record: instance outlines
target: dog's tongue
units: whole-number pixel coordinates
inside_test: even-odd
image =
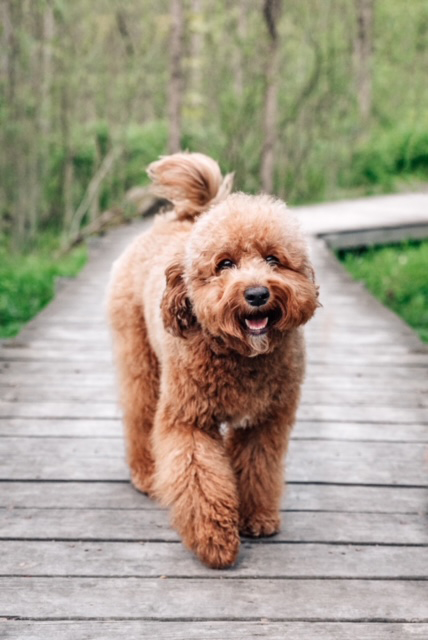
[[[268,317],[263,317],[261,318],[247,318],[246,317],[245,322],[248,328],[252,330],[259,330],[264,329],[267,325],[268,321]]]

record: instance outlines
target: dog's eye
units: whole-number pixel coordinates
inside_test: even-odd
[[[280,263],[279,259],[276,256],[272,255],[268,255],[265,260],[268,264],[272,266],[279,265]]]
[[[229,259],[224,259],[226,260],[222,260],[217,266],[217,270],[220,271],[232,268],[236,266],[234,262],[233,261]]]

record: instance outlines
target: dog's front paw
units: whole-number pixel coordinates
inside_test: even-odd
[[[150,473],[145,472],[140,469],[136,468],[131,468],[131,482],[135,489],[140,492],[148,495],[152,495],[153,475]]]
[[[220,528],[218,524],[214,522],[206,526],[203,531],[193,545],[193,549],[203,563],[214,569],[219,569],[233,566],[236,562],[239,551],[240,541],[238,528],[234,527],[227,529]]]
[[[269,513],[265,514],[261,513],[257,513],[250,516],[241,517],[240,522],[240,532],[243,536],[252,537],[257,537],[272,536],[279,532],[280,528],[280,517],[278,513]]]
[[[215,569],[227,568],[235,564],[239,551],[240,542],[237,513],[230,512],[213,518],[199,513],[197,518],[194,514],[183,523],[183,519],[176,518],[174,523],[181,535],[185,546],[193,551],[204,564]]]

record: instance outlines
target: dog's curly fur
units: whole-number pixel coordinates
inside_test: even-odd
[[[280,526],[279,507],[283,484],[283,462],[298,403],[304,371],[304,343],[300,326],[310,319],[318,305],[318,292],[305,242],[294,217],[282,202],[266,195],[251,196],[240,193],[229,194],[232,176],[222,178],[217,162],[201,154],[179,153],[151,164],[148,172],[158,190],[174,204],[174,211],[158,216],[150,230],[137,238],[114,265],[109,293],[109,313],[114,336],[131,476],[134,486],[171,507],[174,524],[187,546],[212,568],[234,565],[239,549],[239,534],[262,536],[275,534]],[[256,288],[257,306],[248,301],[248,292]]]

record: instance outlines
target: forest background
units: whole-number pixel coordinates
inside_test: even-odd
[[[269,191],[294,204],[371,193],[417,188],[428,181],[428,2],[424,0],[95,0],[0,0],[0,261],[0,279],[0,319],[21,313],[9,305],[18,283],[10,276],[11,264],[18,278],[30,287],[41,261],[51,275],[76,271],[84,260],[84,250],[58,260],[79,236],[82,227],[95,225],[103,211],[121,209],[128,189],[147,183],[145,167],[159,155],[180,149],[197,150],[217,158],[224,171],[235,171],[235,186],[248,192]],[[37,262],[21,258],[28,253],[40,255]]]

